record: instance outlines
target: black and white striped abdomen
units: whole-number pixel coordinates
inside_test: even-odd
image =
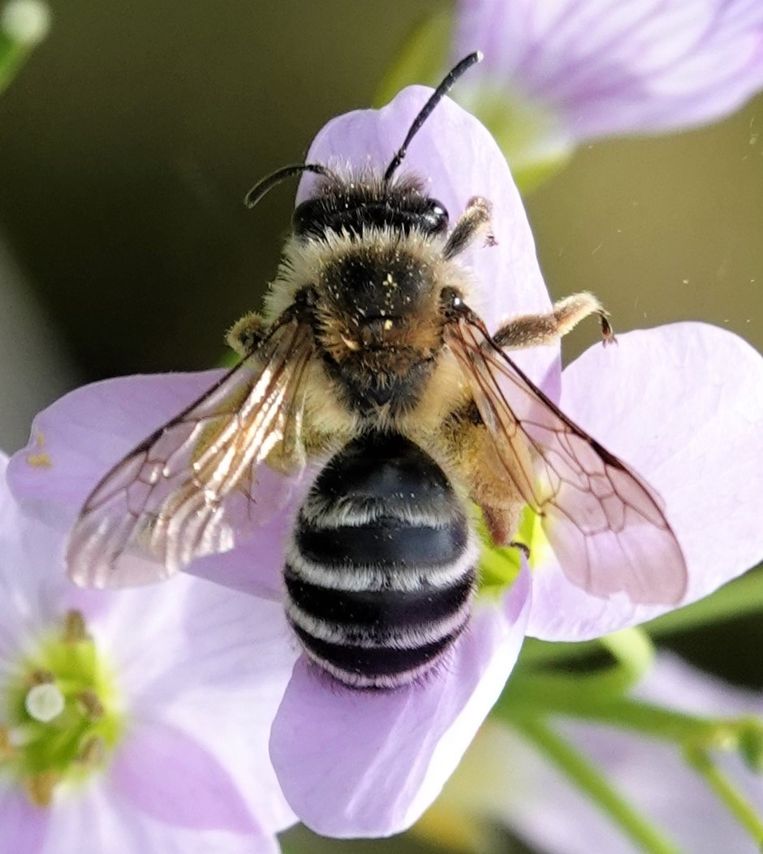
[[[444,472],[421,448],[398,434],[370,434],[356,439],[335,456],[317,478],[299,514],[286,565],[287,616],[309,657],[345,684],[360,687],[393,687],[409,682],[435,665],[467,625],[475,582],[476,549],[467,516]]]

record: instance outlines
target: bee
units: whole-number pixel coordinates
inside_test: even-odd
[[[306,655],[333,678],[353,688],[393,689],[430,673],[445,659],[469,624],[478,578],[479,549],[474,508],[479,508],[494,543],[512,546],[524,507],[534,510],[568,580],[600,598],[623,592],[633,603],[676,603],[686,591],[687,565],[656,494],[632,470],[574,423],[525,374],[506,351],[556,341],[585,317],[598,315],[605,343],[614,336],[603,307],[585,292],[558,301],[549,313],[515,317],[491,334],[471,306],[471,280],[458,255],[477,240],[491,242],[491,204],[474,196],[451,228],[448,212],[416,175],[396,176],[413,138],[454,82],[481,57],[474,53],[456,65],[422,107],[384,173],[339,174],[319,163],[290,164],[262,180],[246,197],[251,207],[285,177],[314,173],[315,191],[294,209],[292,228],[263,315],[247,314],[229,332],[229,341],[243,359],[211,389],[133,450],[104,477],[87,499],[70,537],[67,554],[69,575],[80,586],[113,587],[164,579],[199,557],[229,550],[245,536],[263,466],[294,474],[310,463],[324,463],[299,511],[284,559],[285,614]]]

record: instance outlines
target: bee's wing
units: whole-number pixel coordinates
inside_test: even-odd
[[[482,419],[492,438],[498,463],[526,501],[541,517],[543,528],[569,581],[600,597],[622,590],[634,603],[677,603],[686,592],[687,570],[681,548],[661,508],[661,500],[634,472],[564,415],[493,342],[480,320],[474,317],[449,324],[445,339],[460,363]]]
[[[225,375],[211,390],[148,438],[109,471],[86,500],[69,539],[66,562],[71,579],[81,586],[112,587],[135,585],[163,579],[197,557],[232,549],[239,525],[245,524],[252,509],[255,470],[277,443],[282,442],[298,457],[302,402],[302,378],[312,351],[309,329],[294,319],[277,328],[258,350]]]

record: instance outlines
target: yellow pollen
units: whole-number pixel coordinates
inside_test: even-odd
[[[38,468],[51,468],[53,463],[50,455],[42,450],[45,445],[45,438],[43,432],[38,432],[35,439],[35,443],[38,450],[33,453],[26,454],[26,461],[30,466]]]

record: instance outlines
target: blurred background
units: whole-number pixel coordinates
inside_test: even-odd
[[[288,223],[294,189],[284,186],[252,213],[242,206],[243,193],[264,173],[301,158],[315,132],[333,115],[371,104],[382,77],[416,23],[442,5],[430,0],[390,5],[337,0],[270,3],[247,0],[183,3],[51,0],[52,30],[0,99],[0,447],[10,452],[25,442],[31,415],[68,389],[84,382],[120,374],[208,368],[221,360],[223,333],[241,313],[259,306],[266,283],[273,276]],[[763,348],[763,97],[710,128],[658,138],[610,140],[582,147],[564,170],[526,198],[542,267],[553,298],[582,289],[593,290],[611,311],[617,331],[688,319],[720,324]],[[753,619],[678,637],[670,643],[695,661],[735,681],[763,687],[763,664],[749,651],[762,648],[763,632]],[[418,842],[321,843],[297,832],[290,837],[296,851],[429,851]],[[567,360],[598,339],[595,324],[585,324],[565,343]]]

